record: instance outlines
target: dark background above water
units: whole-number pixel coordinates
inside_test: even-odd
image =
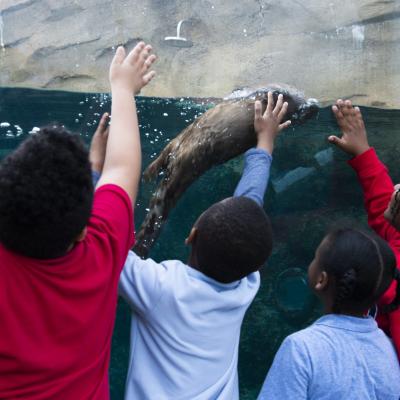
[[[346,163],[347,157],[330,146],[326,140],[327,135],[339,132],[329,108],[323,108],[317,117],[304,125],[287,130],[277,140],[269,187],[265,201],[265,209],[271,217],[274,229],[275,243],[273,254],[262,272],[262,286],[246,317],[242,332],[239,365],[241,399],[250,400],[255,398],[276,351],[285,336],[309,324],[320,315],[319,306],[306,287],[306,269],[313,257],[314,251],[326,231],[333,226],[366,226],[366,219],[362,204],[362,195],[354,173]],[[92,94],[0,88],[0,159],[11,151],[35,128],[58,120],[72,131],[80,133],[88,144],[103,111],[110,111],[110,96],[106,94]],[[242,156],[208,172],[192,185],[173,211],[150,256],[158,261],[169,258],[187,259],[188,252],[184,245],[184,240],[197,216],[212,203],[231,195],[241,175]],[[142,141],[144,169],[164,146],[198,115],[211,106],[187,98],[177,99],[137,98]],[[371,143],[388,166],[395,183],[400,181],[399,157],[400,151],[400,111],[362,108]],[[110,375],[112,398],[116,400],[123,397],[129,350],[130,313],[126,305],[120,300],[114,337]],[[137,228],[143,219],[155,184],[143,184],[135,207],[135,220]]]

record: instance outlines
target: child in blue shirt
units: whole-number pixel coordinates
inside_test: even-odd
[[[400,368],[393,344],[371,316],[367,316],[368,310],[387,289],[397,275],[396,260],[392,251],[387,243],[376,235],[352,229],[343,229],[329,233],[320,244],[309,267],[308,274],[310,286],[320,298],[324,306],[325,314],[309,327],[287,337],[278,351],[266,378],[258,400],[281,400],[285,399],[308,400],[400,400]]]
[[[218,399],[234,400],[239,398],[237,366],[240,331],[245,312],[257,293],[260,283],[259,269],[265,263],[272,249],[272,233],[269,219],[261,207],[268,180],[275,138],[280,130],[290,125],[290,121],[280,124],[288,107],[280,94],[275,108],[272,93],[268,93],[268,107],[262,115],[260,102],[255,102],[255,116],[254,125],[258,140],[257,147],[246,152],[244,173],[233,197],[214,204],[199,217],[186,240],[192,247],[188,264],[175,259],[158,263],[150,259],[142,260],[134,252],[130,252],[120,279],[120,293],[130,305],[132,312],[130,361],[126,387],[126,399],[150,400],[175,399],[201,400]]]

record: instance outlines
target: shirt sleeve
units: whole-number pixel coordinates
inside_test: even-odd
[[[280,400],[287,399],[306,400],[308,397],[308,389],[310,369],[310,362],[308,359],[306,349],[293,338],[290,336],[283,342],[276,355],[262,387],[258,400]]]
[[[88,226],[88,240],[91,244],[92,248],[99,248],[97,253],[106,252],[112,256],[113,262],[119,276],[129,250],[134,245],[134,229],[132,204],[127,194],[123,189],[116,185],[109,184],[101,187],[95,191],[92,212]]]
[[[155,307],[162,295],[162,288],[167,276],[167,267],[166,263],[157,263],[151,259],[142,259],[131,250],[129,253],[121,274],[119,284],[119,293],[128,303],[131,308],[140,315],[145,316],[151,309]]]
[[[400,232],[395,229],[384,217],[384,213],[389,203],[394,190],[394,186],[386,167],[379,159],[376,154],[375,150],[372,148],[349,161],[350,166],[355,170],[362,187],[364,195],[364,201],[370,227],[376,231],[376,233],[387,241],[395,253],[398,261],[400,249]],[[396,310],[388,314],[381,316],[377,319],[381,328],[383,328],[382,321],[388,320],[389,324],[387,328],[395,346],[397,352],[400,358],[400,310]],[[391,303],[395,297],[397,284],[393,281],[388,289],[379,300],[379,305],[386,305]]]
[[[272,156],[264,150],[255,148],[248,150],[245,154],[245,165],[241,179],[238,184],[234,194],[235,197],[244,196],[256,201],[261,206],[263,206],[263,200],[269,179],[271,162],[272,162]]]
[[[378,158],[374,149],[370,149],[349,161],[350,166],[355,170],[363,190],[365,207],[368,215],[368,222],[371,228],[375,230],[377,234],[389,242],[392,247],[400,250],[400,233],[385,219],[383,214],[389,203],[394,190],[394,186],[386,167]]]

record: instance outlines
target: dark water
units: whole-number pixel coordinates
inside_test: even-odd
[[[264,207],[271,217],[274,226],[275,246],[271,258],[262,271],[262,286],[246,317],[242,331],[239,365],[241,398],[247,400],[255,399],[276,351],[285,336],[308,325],[320,315],[320,307],[306,287],[306,269],[313,257],[314,251],[326,231],[333,226],[367,226],[362,203],[362,195],[354,174],[345,162],[346,156],[331,148],[325,137],[338,131],[329,109],[322,109],[317,118],[300,127],[288,130],[278,139],[275,151],[270,183]],[[88,143],[101,114],[111,108],[109,95],[102,95],[11,89],[0,89],[0,158],[16,147],[34,128],[57,120],[73,131],[79,132]],[[187,259],[188,252],[184,245],[184,240],[197,216],[211,204],[232,194],[242,171],[242,159],[238,158],[210,171],[199,179],[187,192],[173,212],[151,254],[158,261],[169,258]],[[144,168],[155,157],[165,144],[208,106],[185,99],[168,99],[138,98],[138,106],[142,140]],[[394,181],[400,181],[399,157],[400,149],[400,112],[367,108],[363,108],[371,144],[375,146],[381,158],[389,166]],[[112,399],[122,399],[128,358],[130,318],[127,306],[120,300],[114,337],[110,376]],[[154,185],[147,184],[142,186],[135,211],[136,227],[143,220]]]

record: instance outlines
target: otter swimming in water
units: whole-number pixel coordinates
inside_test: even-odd
[[[302,94],[294,90],[275,85],[271,85],[264,88],[254,90],[248,89],[235,90],[231,95],[224,99],[215,107],[207,111],[187,127],[164,148],[156,160],[150,164],[144,172],[145,180],[153,179],[163,170],[163,178],[150,201],[149,210],[136,236],[135,252],[142,257],[147,257],[148,253],[158,236],[171,210],[185,191],[196,179],[213,166],[224,163],[256,145],[256,134],[254,130],[254,100],[261,100],[264,113],[267,103],[267,91],[273,91],[275,103],[279,94],[283,94],[283,100],[288,103],[288,109],[284,121],[301,122],[316,114],[318,110],[317,102],[312,99],[306,101]]]

